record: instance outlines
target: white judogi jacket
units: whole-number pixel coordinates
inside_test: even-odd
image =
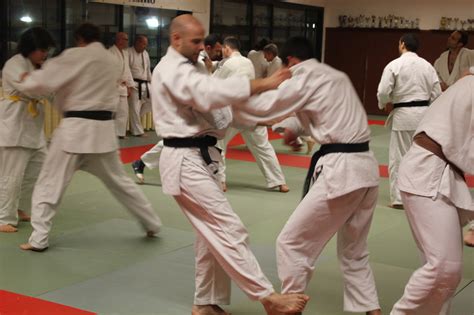
[[[294,76],[283,83],[275,90],[269,91],[252,97],[247,101],[235,105],[234,118],[246,122],[250,122],[254,124],[287,116],[294,112],[303,127],[317,142],[322,144],[341,143],[362,143],[370,140],[370,132],[365,111],[347,75],[311,58],[290,68]],[[379,177],[378,165],[372,151],[357,153],[337,153],[325,155],[319,159],[316,170],[323,164],[323,169],[319,180],[324,180],[328,200],[361,188],[378,186]]]
[[[448,66],[448,62],[449,50],[442,53],[439,58],[435,61],[434,66],[436,70],[440,80],[444,82],[449,86],[453,84],[458,80],[465,70],[469,69],[472,66],[474,66],[474,50],[470,50],[462,47],[457,57],[453,68],[451,73],[449,73]]]
[[[244,57],[238,52],[233,52],[226,61],[223,65],[216,70],[213,75],[218,78],[227,78],[231,76],[244,76],[251,80],[255,79],[255,71],[252,63],[249,59]]]
[[[127,49],[130,71],[133,79],[138,79],[147,81],[151,81],[150,58],[148,53],[145,49],[142,53],[138,53],[133,46]],[[139,84],[135,82],[135,85]]]
[[[263,51],[259,51],[251,50],[248,54],[248,58],[252,63],[254,67],[255,71],[255,77],[256,79],[263,78],[267,76],[267,73],[268,63],[264,57],[264,55]]]
[[[48,61],[41,70],[33,71],[19,87],[31,94],[45,94],[56,90],[55,105],[60,113],[67,111],[95,111],[100,110],[116,112],[118,96],[116,82],[120,75],[119,70],[110,55],[101,43],[95,42],[83,47],[71,48],[66,50],[59,56]],[[115,132],[114,120],[102,121],[79,118],[66,118],[61,120],[60,124],[55,131],[52,141],[60,142],[62,151],[73,153],[103,153],[115,151],[118,147]]]
[[[441,93],[441,87],[435,69],[424,59],[412,52],[405,52],[398,58],[392,61],[385,67],[378,87],[377,96],[379,104],[379,108],[383,109],[387,103],[400,103],[425,100],[434,101]],[[401,107],[393,110],[387,119],[387,125],[396,131],[413,130],[417,128],[419,122],[428,107]]]
[[[0,100],[0,147],[13,147],[17,146],[27,148],[38,149],[46,145],[43,128],[44,116],[44,109],[42,104],[37,104],[36,107],[38,114],[35,118],[28,111],[28,103],[35,99],[25,94],[20,83],[20,76],[26,72],[32,72],[35,68],[29,59],[24,57],[20,54],[16,54],[7,61],[3,69],[3,96]],[[21,100],[17,101],[9,99],[10,96],[18,96]]]
[[[117,81],[117,87],[120,96],[125,96],[126,98],[128,94],[127,87],[134,87],[135,85],[130,69],[129,63],[129,59],[127,50],[125,49],[121,51],[116,45],[111,46],[108,51],[114,56],[115,64],[120,73],[120,77]]]
[[[212,75],[217,78],[224,79],[228,78],[232,76],[242,76],[247,78],[251,80],[255,79],[255,73],[254,68],[252,63],[249,59],[244,57],[238,52],[233,52],[217,70]],[[233,120],[232,110],[230,106],[224,107],[218,110],[213,111],[213,114],[218,125],[219,129],[224,129],[224,123],[226,128]],[[240,126],[234,126],[237,128]]]
[[[277,71],[282,68],[282,59],[277,56],[270,62],[269,62],[267,70],[267,76],[270,76]]]
[[[470,75],[458,81],[452,88],[445,91],[430,107],[421,121],[415,133],[425,132],[431,138],[441,145],[443,152],[447,159],[465,173],[474,174],[474,76]],[[456,207],[474,211],[474,204],[465,181],[453,170],[451,166],[429,152],[420,148],[414,144],[402,162],[405,171],[399,175],[398,182],[400,190],[417,195],[436,198],[439,193],[447,197]]]
[[[245,100],[250,96],[250,84],[248,79],[237,76],[223,80],[215,78],[204,73],[173,48],[169,47],[167,53],[155,68],[152,77],[152,104],[156,133],[163,138],[175,138],[196,137],[208,135],[221,139],[225,133],[225,129],[218,129],[209,117],[209,112],[214,109],[223,107],[230,104]],[[185,148],[176,148],[164,147],[160,161],[160,173],[163,185],[163,193],[175,195],[180,195],[180,175],[181,165],[184,155],[191,149]],[[210,150],[211,158],[219,160],[221,156],[217,150]]]

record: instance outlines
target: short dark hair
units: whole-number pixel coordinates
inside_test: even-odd
[[[274,56],[278,56],[278,47],[274,44],[273,43],[271,44],[266,45],[263,49],[264,52],[267,52],[273,54]]]
[[[464,47],[467,45],[468,41],[468,34],[467,32],[462,30],[458,30],[457,32],[459,32],[461,36],[459,40],[459,42],[463,44],[463,48]]]
[[[415,52],[418,50],[419,46],[419,42],[418,38],[415,34],[411,33],[407,33],[407,34],[402,35],[400,39],[400,42],[404,43],[407,50],[411,52]]]
[[[223,45],[226,46],[227,46],[234,50],[240,50],[240,41],[235,37],[229,36],[224,39]]]
[[[134,42],[135,44],[141,40],[144,39],[148,39],[146,35],[141,34],[137,34],[135,37],[135,41]]]
[[[101,37],[101,32],[99,27],[94,24],[90,23],[83,23],[75,29],[74,34],[74,38],[76,42],[80,40],[81,40],[88,44],[93,42],[100,41]]]
[[[209,46],[213,47],[218,43],[222,43],[222,39],[219,35],[215,34],[209,34],[204,40],[204,44],[205,46]]]
[[[297,58],[302,61],[310,59],[315,57],[313,47],[311,43],[306,37],[293,37],[288,39],[282,47],[280,53],[280,57],[282,60],[283,64],[288,65],[288,57],[293,57]]]
[[[36,50],[41,49],[47,50],[52,47],[56,47],[55,42],[50,33],[45,29],[41,27],[32,27],[21,34],[20,38],[18,43],[17,50],[24,58],[28,57],[32,52]]]
[[[258,51],[263,50],[263,48],[267,45],[271,43],[267,38],[264,38],[259,41],[258,41],[254,47],[255,50]]]

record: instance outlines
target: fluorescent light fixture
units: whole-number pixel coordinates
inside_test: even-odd
[[[146,23],[149,29],[150,28],[158,28],[159,24],[159,22],[157,18],[155,17],[151,17],[147,19],[146,18]]]
[[[22,17],[21,16],[20,21],[27,23],[31,23],[32,22],[32,18],[30,16],[26,15]]]

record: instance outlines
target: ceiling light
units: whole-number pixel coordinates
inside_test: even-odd
[[[27,15],[22,17],[21,16],[20,21],[27,23],[31,23],[32,22],[32,18],[29,16]]]
[[[158,28],[159,24],[159,22],[157,18],[155,17],[151,17],[147,19],[146,18],[146,23],[149,29],[150,28]]]

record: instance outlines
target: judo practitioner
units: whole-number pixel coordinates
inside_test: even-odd
[[[116,85],[120,96],[118,99],[118,106],[116,110],[114,121],[116,126],[116,134],[120,139],[124,139],[126,135],[129,112],[128,98],[131,94],[132,90],[135,85],[129,66],[129,59],[127,50],[128,44],[128,34],[123,32],[117,32],[115,39],[115,44],[109,48],[110,53],[114,56],[115,64],[120,73],[120,75]]]
[[[441,54],[439,58],[435,61],[434,66],[439,77],[442,90],[444,91],[461,77],[462,73],[470,67],[474,65],[474,51],[465,48],[468,42],[468,33],[464,31],[453,31],[447,39],[447,50]]]
[[[378,87],[377,94],[379,108],[389,112],[386,125],[391,129],[389,153],[390,206],[398,210],[403,208],[399,190],[397,186],[397,179],[398,169],[401,159],[411,146],[413,134],[430,103],[434,101],[442,92],[436,72],[431,64],[416,54],[419,44],[417,37],[413,34],[404,34],[400,39],[398,45],[400,57],[392,61],[385,67]]]
[[[48,54],[48,49],[55,45],[51,36],[45,29],[38,27],[27,29],[20,37],[18,45],[18,53],[8,60],[3,69],[3,96],[0,100],[0,232],[16,232],[18,221],[28,221],[31,204],[31,195],[46,153],[46,143],[43,130],[44,120],[44,109],[45,99],[40,97],[33,97],[23,91],[19,85],[22,74],[41,67]]]
[[[131,90],[128,100],[129,106],[129,111],[130,131],[133,136],[144,136],[144,131],[141,120],[142,116],[151,111],[151,104],[149,92],[149,85],[151,78],[150,58],[146,49],[148,45],[148,40],[146,36],[142,35],[137,35],[133,46],[127,50],[130,70],[134,82],[134,86]]]
[[[192,315],[217,314],[228,314],[219,305],[230,303],[230,278],[253,300],[259,300],[264,306],[268,314],[290,314],[302,311],[308,299],[305,294],[290,294],[282,295],[275,293],[271,284],[262,271],[248,244],[248,233],[239,218],[234,212],[221,189],[216,174],[221,153],[214,147],[225,131],[223,120],[212,120],[211,110],[220,108],[233,103],[246,100],[250,95],[278,86],[280,82],[289,77],[289,72],[283,70],[270,78],[250,81],[246,78],[238,76],[225,79],[215,78],[199,71],[195,65],[203,48],[204,29],[198,20],[191,15],[181,15],[172,20],[170,27],[170,45],[166,54],[155,68],[152,77],[152,101],[154,120],[157,133],[164,138],[164,146],[160,159],[160,173],[164,194],[172,195],[196,231],[195,252],[196,257],[195,278],[195,294]]]
[[[223,190],[227,191],[225,168],[225,156],[228,143],[232,138],[240,132],[248,148],[254,157],[259,168],[265,177],[268,188],[278,188],[280,192],[286,193],[290,190],[286,183],[285,178],[274,149],[268,139],[268,132],[266,126],[258,126],[249,129],[229,128],[226,132],[225,138],[221,140],[218,145],[222,150],[223,163],[219,168],[219,177]],[[235,37],[229,37],[224,40],[223,49],[223,57],[227,59],[224,64],[215,71],[214,76],[218,78],[227,78],[231,76],[241,75],[251,79],[255,78],[255,71],[252,63],[249,59],[242,56],[239,51],[240,47],[240,43]]]
[[[415,132],[414,143],[401,162],[399,173],[398,182],[406,214],[415,240],[422,257],[423,265],[412,274],[399,301],[393,307],[391,315],[402,315],[449,314],[450,302],[462,277],[463,248],[462,243],[462,226],[474,218],[474,202],[464,178],[464,173],[474,174],[474,75],[469,75],[459,80],[442,94],[428,109]]]
[[[218,62],[222,59],[222,40],[216,34],[209,34],[204,41],[204,48],[200,53],[199,61],[195,64],[200,67],[201,70],[206,69],[209,74],[216,70]],[[132,166],[134,173],[138,180],[138,183],[144,183],[145,180],[144,175],[145,166],[146,167],[152,170],[159,167],[159,157],[163,146],[163,142],[159,136],[160,141],[148,151],[141,155],[140,159],[133,161]]]
[[[287,222],[277,239],[277,264],[279,277],[282,283],[282,293],[304,293],[314,271],[316,261],[328,241],[337,233],[337,251],[344,282],[344,310],[350,312],[364,312],[372,315],[381,314],[373,275],[368,260],[367,238],[377,198],[379,181],[378,164],[373,154],[369,149],[370,132],[365,111],[347,75],[315,60],[311,42],[302,37],[295,37],[288,40],[282,48],[280,55],[284,64],[291,68],[293,77],[284,82],[274,91],[268,91],[233,106],[235,119],[241,121],[255,124],[265,121],[285,117],[294,112],[303,129],[323,146],[313,156],[305,183],[304,197]]]
[[[65,50],[60,56],[52,59],[40,70],[31,72],[19,86],[28,93],[35,94],[56,93],[55,105],[63,117],[53,136],[41,171],[33,192],[31,224],[33,231],[27,243],[20,246],[25,250],[41,251],[49,247],[48,240],[52,222],[65,190],[76,170],[82,170],[97,176],[117,199],[121,203],[137,218],[148,236],[152,236],[159,232],[161,224],[160,219],[154,212],[150,203],[135,183],[127,176],[120,161],[113,117],[117,107],[117,94],[116,83],[120,75],[120,71],[108,52],[100,42],[100,29],[96,26],[88,23],[80,25],[73,35],[78,47]]]

